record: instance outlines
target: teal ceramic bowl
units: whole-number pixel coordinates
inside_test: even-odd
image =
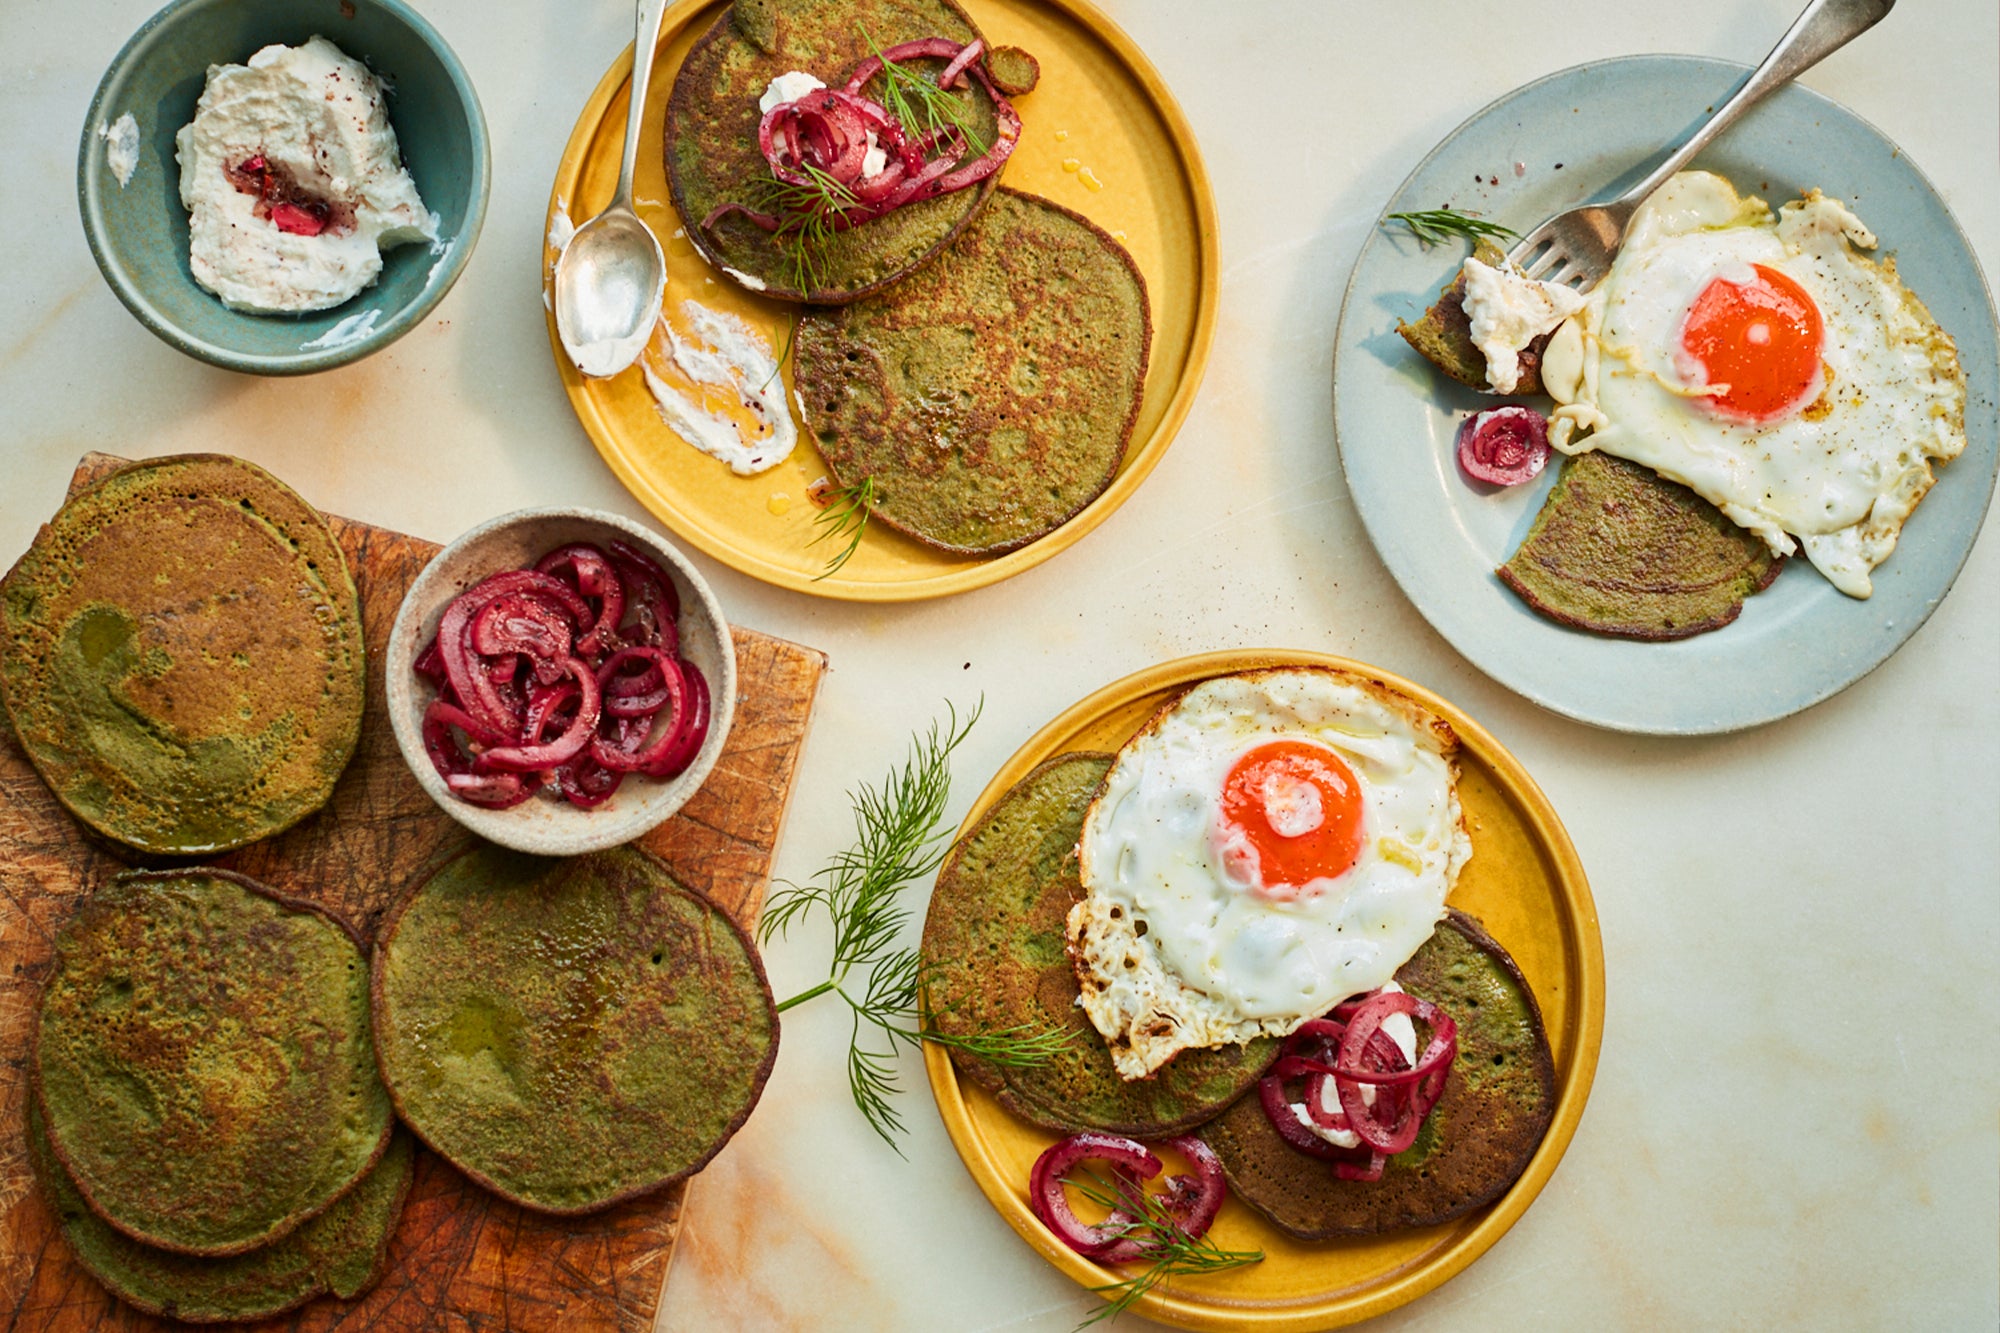
[[[354,361],[390,343],[417,325],[457,280],[477,240],[489,195],[490,154],[482,110],[467,74],[435,28],[400,0],[176,0],[151,18],[120,50],[98,87],[83,128],[78,160],[78,200],[90,248],[109,285],[135,316],[162,339],[191,356],[232,370],[265,375],[310,374]],[[231,310],[193,280],[189,265],[189,219],[180,201],[175,134],[192,119],[210,64],[242,63],[266,44],[302,44],[318,34],[373,70],[390,89],[389,114],[407,167],[426,206],[440,217],[439,246],[405,245],[385,251],[378,282],[339,307],[303,316],[249,314]],[[123,186],[114,175],[99,128],[128,113],[138,122],[138,163]]]

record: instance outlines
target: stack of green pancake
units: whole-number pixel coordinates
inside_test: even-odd
[[[184,857],[235,848],[284,830],[324,804],[357,745],[364,697],[364,649],[358,597],[342,552],[321,516],[276,478],[242,459],[190,454],[129,466],[78,494],[46,525],[0,587],[0,701],[25,751],[56,797],[77,817],[107,837],[145,853]]]
[[[931,1024],[948,1037],[973,1042],[1001,1033],[1068,1032],[1069,1048],[1048,1063],[1009,1067],[953,1047],[957,1068],[1020,1118],[1062,1134],[1096,1130],[1155,1140],[1195,1129],[1218,1153],[1235,1196],[1290,1234],[1306,1239],[1372,1234],[1448,1221],[1503,1194],[1526,1166],[1552,1118],[1557,1084],[1539,1009],[1513,961],[1471,918],[1453,910],[1396,977],[1404,989],[1437,1003],[1458,1022],[1459,1053],[1443,1094],[1410,1151],[1392,1156],[1380,1182],[1338,1181],[1326,1161],[1296,1152],[1271,1127],[1255,1085],[1279,1054],[1276,1039],[1182,1052],[1148,1079],[1126,1081],[1116,1071],[1104,1042],[1076,1002],[1078,989],[1064,940],[1067,912],[1082,896],[1075,850],[1087,809],[1112,761],[1110,755],[1078,753],[1051,758],[1000,798],[954,848],[940,873],[925,926],[922,949]]]
[[[31,1162],[81,1263],[116,1294],[143,1310],[203,1321],[257,1318],[291,1308],[323,1292],[353,1297],[378,1278],[411,1177],[409,1144],[395,1135],[389,1100],[378,1078],[369,1027],[365,961],[355,932],[331,913],[226,871],[188,870],[121,875],[86,899],[57,935],[55,964],[43,992],[32,1054]]]
[[[399,1114],[424,1142],[486,1188],[527,1208],[560,1215],[590,1212],[681,1179],[703,1166],[748,1118],[776,1057],[777,1012],[757,953],[739,927],[714,903],[679,884],[658,860],[630,846],[567,860],[545,860],[482,845],[447,863],[400,902],[380,929],[373,965],[373,1018],[381,1069]]]

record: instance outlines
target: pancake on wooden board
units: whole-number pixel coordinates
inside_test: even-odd
[[[62,507],[0,586],[0,699],[26,752],[57,798],[77,817],[113,840],[149,853],[189,856],[234,848],[285,829],[324,804],[355,748],[364,703],[364,646],[358,599],[344,556],[321,516],[276,478],[247,462],[218,455],[186,455],[133,465],[88,488]]]
[[[1097,1130],[1149,1138],[1169,1136],[1204,1122],[1248,1088],[1277,1055],[1276,1040],[1183,1052],[1149,1078],[1128,1081],[1117,1073],[1103,1040],[1077,1002],[1077,981],[1066,951],[1065,919],[1082,894],[1074,851],[1085,812],[1113,758],[1107,754],[1075,753],[1049,759],[1011,788],[953,849],[939,874],[926,919],[922,946],[931,1021],[943,1032],[967,1037],[1024,1026],[1031,1031],[1058,1029],[1072,1034],[1069,1048],[1042,1065],[1006,1068],[955,1049],[951,1053],[959,1068],[1021,1119],[1061,1132]]]
[[[779,1023],[760,959],[743,931],[711,901],[679,884],[660,861],[630,846],[566,860],[542,860],[483,844],[450,861],[407,895],[381,927],[373,963],[374,1019],[382,1072],[401,1116],[424,1141],[481,1185],[527,1208],[563,1215],[590,1212],[681,1179],[702,1167],[748,1118],[775,1060]]]
[[[367,970],[358,937],[334,914],[226,871],[199,869],[123,874],[84,900],[56,937],[54,966],[42,994],[33,1050],[35,1090],[55,1153],[93,1211],[125,1234],[154,1246],[189,1254],[233,1255],[270,1243],[328,1207],[377,1160],[389,1137],[394,1117],[376,1073],[368,1019]]]
[[[1520,547],[1496,572],[1537,613],[1563,624],[1611,636],[1650,640],[1677,640],[1722,627],[1736,619],[1746,598],[1770,586],[1784,563],[1762,540],[1731,522],[1717,508],[1685,486],[1661,478],[1649,468],[1593,450],[1568,459]]]
[[[1471,917],[1451,909],[1432,937],[1396,975],[1404,990],[1438,1004],[1457,1023],[1459,1048],[1446,1087],[1411,1148],[1390,1158],[1378,1182],[1336,1179],[1328,1162],[1294,1150],[1273,1129],[1258,1095],[1247,1095],[1198,1132],[1220,1157],[1232,1194],[1291,1236],[1307,1240],[1370,1235],[1448,1221],[1504,1194],[1527,1166],[1553,1117],[1557,1091],[1552,1055],[1533,995],[1512,959]]]
[[[1040,197],[1003,189],[939,262],[878,297],[802,316],[796,333],[796,383],[804,418],[836,484],[845,487],[873,479],[873,517],[930,545],[959,555],[993,555],[1019,548],[1065,523],[1105,490],[1117,474],[1142,399],[1152,333],[1145,281],[1127,252],[1091,222]]]
[[[763,208],[760,192],[775,180],[759,146],[760,100],[771,80],[797,70],[838,88],[873,51],[932,36],[967,44],[981,35],[968,16],[950,0],[741,0],[720,15],[691,49],[677,74],[667,111],[664,144],[669,187],[688,239],[707,260],[745,287],[776,299],[834,305],[882,290],[933,258],[983,206],[997,183],[998,171],[973,186],[914,203],[832,235],[819,252],[816,272],[802,275],[779,241],[740,214],[725,215],[708,228],[701,225],[724,203]],[[971,109],[971,127],[989,147],[996,137],[992,102],[977,80],[967,79],[968,88],[958,93]],[[948,62],[926,58],[903,63],[934,78]],[[880,75],[862,87],[862,95],[881,101]]]
[[[30,1164],[79,1263],[114,1295],[146,1313],[195,1323],[245,1321],[287,1312],[322,1293],[352,1300],[372,1287],[386,1268],[390,1243],[412,1180],[412,1141],[406,1133],[395,1134],[380,1161],[334,1204],[273,1244],[231,1257],[207,1257],[178,1254],[143,1245],[109,1226],[90,1209],[50,1149],[38,1107],[29,1102],[27,1129]]]

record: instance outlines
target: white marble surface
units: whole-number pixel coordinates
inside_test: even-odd
[[[847,786],[877,778],[935,706],[986,696],[986,714],[962,752],[952,815],[1045,719],[1100,684],[1167,657],[1221,647],[1285,645],[1347,653],[1413,677],[1459,702],[1523,758],[1561,811],[1590,872],[1601,917],[1609,996],[1596,1091],[1568,1156],[1540,1201],[1484,1259],[1444,1288],[1382,1322],[1391,1326],[1993,1328],[2000,1315],[2000,621],[2000,549],[1989,532],[1939,612],[1890,663],[1835,700],[1761,731],[1701,741],[1640,740],[1577,727],[1513,697],[1456,656],[1401,597],[1362,534],[1334,457],[1326,372],[1338,299],[1365,227],[1415,161],[1466,115],[1510,87],[1568,64],[1630,52],[1688,52],[1755,60],[1793,17],[1795,0],[1690,0],[1677,4],[1120,0],[1109,8],[1166,75],[1200,135],[1220,203],[1224,262],[1219,331],[1205,386],[1176,445],[1133,500],[1070,553],[996,588],[934,604],[868,609],[779,592],[702,561],[735,621],[823,647],[833,659],[777,872],[804,879],[847,834]],[[22,551],[83,451],[229,450],[267,465],[322,507],[444,541],[498,511],[538,501],[599,505],[643,517],[588,445],[551,367],[536,276],[547,186],[578,106],[630,35],[625,0],[420,0],[480,86],[495,146],[493,204],[477,254],[430,324],[368,363],[298,382],[242,378],[185,360],[130,319],[93,268],[72,203],[76,135],[99,73],[154,0],[0,0],[0,181],[15,235],[0,273],[0,560]],[[845,1015],[821,1003],[788,1015],[782,1059],[757,1115],[701,1181],[662,1311],[663,1328],[1068,1330],[1093,1307],[987,1209],[949,1147],[911,1059],[907,1162],[878,1143],[845,1098]],[[2000,16],[1991,0],[1907,0],[1882,26],[1805,78],[1895,138],[1937,182],[1992,275],[2000,272]],[[771,951],[781,995],[817,980],[826,942],[809,931]]]

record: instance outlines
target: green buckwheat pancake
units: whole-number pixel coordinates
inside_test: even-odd
[[[1645,466],[1594,451],[1568,459],[1520,547],[1496,572],[1536,612],[1563,624],[1611,636],[1650,640],[1677,640],[1725,626],[1737,618],[1746,599],[1770,585],[1785,563],[1757,537],[1732,523],[1713,505],[1685,486],[1666,480]]]
[[[1151,331],[1145,281],[1124,249],[1087,220],[1039,197],[1002,189],[941,261],[880,296],[803,316],[796,334],[796,384],[805,420],[836,484],[845,487],[873,481],[873,517],[935,547],[960,555],[995,555],[1021,547],[1067,522],[1106,489],[1118,473],[1143,395]]]
[[[1510,956],[1469,916],[1452,909],[1428,941],[1396,975],[1399,986],[1437,1004],[1457,1022],[1459,1048],[1446,1088],[1409,1150],[1390,1157],[1379,1182],[1337,1180],[1327,1162],[1291,1149],[1272,1127],[1258,1095],[1247,1095],[1199,1132],[1220,1157],[1233,1194],[1293,1237],[1308,1240],[1371,1235],[1448,1221],[1497,1198],[1521,1175],[1552,1119],[1557,1092],[1552,1056],[1535,999]]]
[[[874,50],[935,36],[966,44],[981,36],[969,17],[951,0],[741,0],[720,15],[689,52],[674,83],[666,117],[665,162],[672,198],[691,244],[739,284],[777,299],[836,305],[877,291],[932,260],[987,203],[999,173],[969,187],[900,207],[886,215],[833,234],[815,249],[809,271],[773,236],[734,212],[703,226],[719,207],[730,203],[764,209],[774,177],[759,147],[760,99],[773,79],[797,70],[838,88]],[[973,131],[986,146],[995,143],[994,104],[975,79],[958,95],[966,104]],[[947,61],[918,58],[907,66],[934,79]],[[881,75],[862,87],[861,95],[881,101]]]
[[[426,1143],[483,1186],[527,1208],[561,1215],[589,1212],[681,1179],[702,1167],[750,1115],[775,1058],[779,1034],[775,1006],[758,956],[744,933],[713,902],[679,884],[660,861],[630,846],[567,860],[539,859],[482,845],[449,862],[405,898],[382,927],[373,963],[374,1017],[382,1072],[401,1116]]]
[[[115,1230],[90,1210],[49,1147],[39,1110],[30,1102],[27,1127],[30,1164],[57,1217],[62,1233],[84,1268],[115,1295],[143,1312],[194,1323],[245,1321],[282,1313],[324,1293],[350,1300],[370,1289],[385,1270],[390,1243],[412,1180],[412,1146],[408,1134],[395,1134],[381,1159],[339,1200],[295,1231],[265,1247],[234,1256],[214,1258],[177,1254],[143,1245]]]
[[[1015,1028],[1067,1030],[1070,1048],[1045,1064],[1007,1069],[953,1049],[957,1067],[1023,1120],[1065,1133],[1092,1129],[1152,1139],[1175,1134],[1211,1118],[1248,1088],[1278,1053],[1275,1039],[1181,1053],[1149,1079],[1127,1081],[1116,1072],[1105,1044],[1077,1002],[1078,986],[1064,943],[1066,913],[1083,896],[1074,853],[1084,814],[1112,760],[1111,755],[1079,753],[1050,758],[1004,795],[952,851],[939,875],[927,916],[922,945],[931,1021],[946,1034],[970,1036]]]
[[[188,870],[121,875],[86,899],[56,937],[56,961],[42,996],[33,1052],[35,1090],[54,1152],[90,1208],[119,1231],[148,1245],[189,1254],[235,1255],[281,1238],[346,1192],[382,1153],[393,1124],[390,1102],[376,1075],[368,1018],[367,968],[357,936],[333,914],[226,871]]]
[[[357,744],[364,696],[364,651],[358,597],[343,555],[321,516],[276,478],[241,459],[191,454],[128,467],[79,494],[59,511],[0,585],[0,702],[38,772],[70,812],[111,839],[148,853],[193,856],[238,847],[287,828],[324,804]]]

